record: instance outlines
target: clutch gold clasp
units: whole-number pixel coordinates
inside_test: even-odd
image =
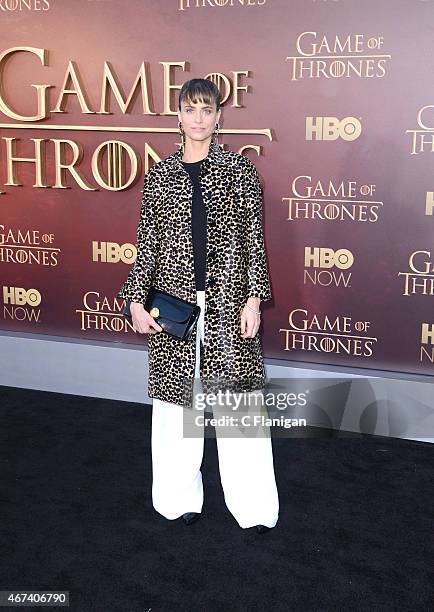
[[[153,318],[158,318],[160,313],[158,307],[153,307],[150,311],[149,315],[150,314]]]

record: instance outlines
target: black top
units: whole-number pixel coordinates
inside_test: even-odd
[[[196,291],[205,291],[206,263],[206,237],[207,217],[206,208],[203,201],[199,180],[199,176],[202,160],[194,162],[182,162],[184,167],[187,171],[193,184],[192,215],[192,233],[194,260]]]

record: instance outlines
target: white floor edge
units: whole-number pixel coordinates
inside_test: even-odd
[[[147,396],[147,383],[148,353],[145,345],[131,345],[114,342],[86,341],[56,336],[17,333],[0,331],[0,385],[149,404],[153,401]],[[360,421],[364,422],[364,432],[376,435],[397,437],[422,442],[434,443],[434,377],[355,368],[348,368],[266,359],[267,376],[272,379],[287,380],[297,378],[324,379],[316,382],[316,390],[323,387],[330,387],[327,378],[361,378],[369,382],[370,404],[366,406],[363,396],[352,394],[344,409],[337,393],[336,405],[340,405],[338,419],[342,430],[360,432]],[[328,414],[334,421],[337,415]],[[311,425],[325,426],[318,422]]]

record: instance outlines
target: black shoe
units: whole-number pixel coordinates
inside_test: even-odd
[[[200,518],[201,513],[193,512],[187,512],[182,515],[185,524],[188,525],[192,524]]]
[[[266,532],[270,530],[271,530],[271,528],[260,524],[258,525],[256,525],[255,528],[257,532],[257,533],[261,534]]]

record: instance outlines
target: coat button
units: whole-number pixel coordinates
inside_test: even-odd
[[[216,226],[216,221],[213,219],[209,219],[208,221],[208,225],[214,227]]]
[[[208,257],[211,259],[213,259],[214,258],[216,254],[215,250],[210,250],[208,253]]]
[[[216,284],[216,279],[212,277],[211,276],[208,280],[208,286],[212,287],[213,286]]]

